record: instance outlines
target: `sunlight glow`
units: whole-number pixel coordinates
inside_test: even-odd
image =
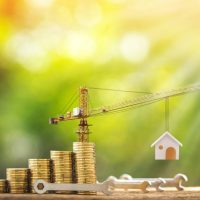
[[[129,61],[134,62],[139,62],[144,60],[147,56],[148,55],[150,46],[149,41],[146,37],[141,34],[137,33],[128,33],[130,34],[126,34],[122,39],[120,46],[123,57]]]
[[[102,18],[102,12],[101,8],[99,4],[95,3],[95,1],[92,1],[88,4],[84,1],[77,7],[76,12],[75,14],[78,21],[81,25],[88,26],[93,26],[101,22]]]
[[[54,2],[54,0],[28,0],[27,2],[33,6],[42,7],[44,8],[47,7],[51,6]]]
[[[167,1],[159,0],[146,1],[122,0],[74,0],[0,0],[0,103],[2,119],[0,123],[1,148],[0,171],[4,172],[6,167],[19,166],[28,158],[38,156],[49,157],[49,148],[71,149],[71,142],[77,140],[76,134],[72,134],[77,128],[77,121],[62,124],[54,128],[48,125],[48,118],[60,112],[60,106],[65,105],[73,96],[74,92],[78,93],[78,87],[82,85],[93,87],[152,92],[156,92],[185,87],[200,80],[200,58],[199,54],[200,38],[200,28],[199,24],[200,14],[200,1],[174,0]],[[95,124],[91,129],[91,141],[98,143],[97,154],[98,163],[97,170],[98,178],[102,180],[106,178],[108,174],[119,174],[124,172],[141,177],[147,176],[158,177],[172,177],[176,172],[185,173],[189,177],[191,185],[200,183],[199,171],[200,167],[199,151],[200,141],[200,133],[199,94],[191,94],[170,99],[170,130],[183,144],[180,154],[182,158],[178,162],[155,162],[153,150],[149,146],[165,129],[165,101],[159,102],[140,108],[121,113],[105,114],[98,118],[89,118],[89,124]],[[89,102],[91,108],[115,105],[128,100],[143,94],[103,90],[90,90]],[[78,106],[78,100],[72,103],[72,108]],[[122,150],[123,146],[127,147]]]
[[[10,56],[16,59],[16,61],[20,64],[25,68],[31,71],[38,71],[42,69],[46,66],[46,59],[47,57],[45,51],[41,45],[31,37],[29,36],[25,33],[19,33],[15,35],[8,41],[6,48],[6,53]]]
[[[79,60],[79,59],[82,60],[90,58],[94,52],[96,47],[95,42],[91,36],[91,35],[79,32],[70,32],[68,35],[67,40],[65,46],[67,50],[68,55],[73,58]]]

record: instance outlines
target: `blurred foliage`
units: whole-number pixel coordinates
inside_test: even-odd
[[[82,85],[95,87],[154,92],[174,88],[179,88],[199,81],[200,73],[200,58],[199,54],[200,38],[200,27],[199,23],[200,15],[200,2],[195,0],[187,1],[173,0],[165,1],[155,0],[151,1],[115,0],[79,0],[69,1],[61,0],[57,1],[53,0],[0,0],[0,108],[1,112],[0,131],[0,168],[1,176],[5,178],[5,167],[26,167],[28,158],[40,158],[49,157],[49,150],[72,150],[72,142],[77,140],[75,132],[77,128],[78,121],[66,122],[56,126],[48,125],[48,118],[58,114],[60,109],[64,106],[74,93]],[[134,177],[159,177],[172,176],[177,172],[187,173],[191,185],[200,183],[199,169],[200,163],[198,148],[200,144],[199,123],[200,119],[199,106],[200,94],[195,93],[170,99],[170,125],[172,134],[183,143],[183,147],[180,151],[181,157],[180,161],[154,161],[154,149],[150,148],[151,143],[165,131],[164,120],[164,102],[160,102],[147,106],[121,113],[92,118],[88,122],[92,124],[90,141],[96,142],[97,158],[97,171],[98,179],[102,180],[111,175],[119,176],[124,173],[129,173]],[[90,90],[91,106],[108,105],[120,102],[123,99],[136,97],[136,95],[126,95],[122,93]]]

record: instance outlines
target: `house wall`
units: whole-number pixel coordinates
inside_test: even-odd
[[[155,146],[155,159],[158,160],[165,160],[166,158],[166,152],[167,148],[172,147],[176,150],[176,159],[179,159],[179,144],[176,143],[172,138],[167,135],[161,139]],[[163,145],[163,149],[162,150],[160,149],[159,148],[160,145]]]

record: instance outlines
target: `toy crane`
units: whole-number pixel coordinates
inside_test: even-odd
[[[50,124],[58,124],[59,122],[80,119],[79,128],[77,132],[79,137],[78,141],[83,142],[88,142],[89,140],[89,126],[87,122],[87,118],[100,115],[127,110],[131,108],[134,108],[154,103],[155,102],[163,100],[167,100],[171,97],[182,95],[189,93],[195,92],[200,90],[200,84],[195,84],[197,85],[194,85],[179,89],[175,89],[163,92],[160,92],[151,94],[147,94],[119,103],[119,104],[104,106],[92,109],[89,108],[88,97],[88,88],[84,87],[80,87],[79,96],[79,107],[73,109],[73,112],[68,112],[64,115],[60,115],[59,117],[51,118],[49,119]]]

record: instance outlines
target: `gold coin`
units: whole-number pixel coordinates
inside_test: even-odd
[[[42,165],[44,164],[30,164],[29,162],[29,168],[39,168],[50,169],[50,163],[48,164]]]
[[[8,168],[5,170],[9,171],[13,171],[11,172],[15,171],[19,172],[20,171],[25,172],[23,171],[28,171],[30,169],[26,168]]]
[[[52,164],[52,166],[56,166],[65,167],[72,167],[72,162],[67,161],[69,162],[60,162],[54,161]]]
[[[75,161],[75,166],[76,166],[75,170],[75,174],[77,183],[96,183],[96,163],[95,148],[95,144],[93,143],[80,142],[77,142],[73,143],[73,150],[75,153],[75,157],[74,155]]]
[[[0,179],[0,193],[4,193],[7,192],[7,181],[4,179]]]
[[[72,175],[73,168],[72,163],[73,165],[73,152],[67,151],[51,151],[52,166],[53,172],[53,178],[54,182],[59,183],[72,183],[73,178]]]
[[[71,171],[72,169],[72,167],[62,167],[62,168],[58,166],[54,166],[53,168],[55,173],[55,171]]]
[[[47,182],[50,182],[51,178],[51,160],[49,159],[30,159],[28,160],[30,171],[30,184],[31,192],[35,193],[33,189],[33,184],[34,184],[36,180],[41,179]]]

